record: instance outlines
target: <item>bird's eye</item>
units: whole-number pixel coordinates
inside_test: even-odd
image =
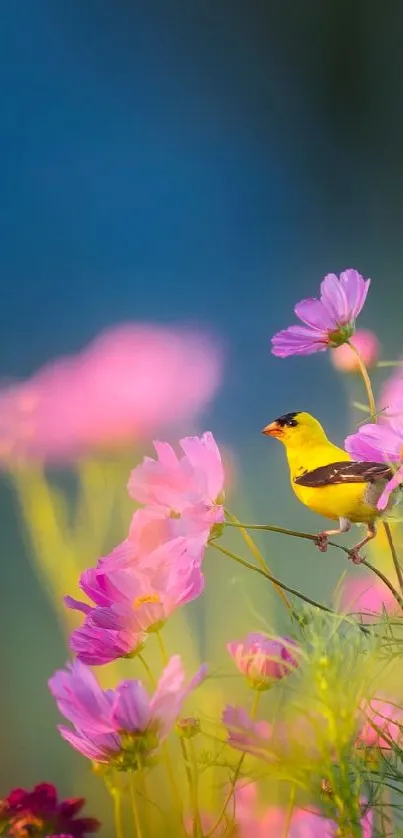
[[[286,423],[287,426],[290,427],[296,427],[298,424],[297,420],[292,418],[290,418]]]

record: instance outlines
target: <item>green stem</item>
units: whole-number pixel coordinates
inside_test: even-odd
[[[270,573],[243,559],[231,551],[219,544],[212,542],[209,546],[219,551],[228,557],[247,568],[261,575],[285,590],[311,605],[320,609],[328,613],[334,613],[332,610],[299,592],[283,583],[275,577],[273,577]]]
[[[251,525],[242,523],[242,526],[246,529],[256,529],[272,531],[305,539],[316,542],[316,536],[312,534],[289,530],[269,525]],[[403,599],[383,573],[365,560],[360,563],[365,566],[375,574],[387,586],[402,609],[403,611]],[[270,578],[270,574],[264,572],[259,568],[247,562],[214,542],[210,544],[225,553],[238,562],[260,574]],[[277,579],[273,579],[276,583],[289,592],[325,611],[332,613],[332,611],[319,603],[315,602],[299,592],[282,583]],[[328,541],[328,545],[343,551],[350,557],[351,553],[349,549],[332,541]],[[234,524],[226,523],[229,526],[237,526]]]
[[[196,755],[193,742],[190,738],[189,745],[193,772],[192,785],[192,795],[193,817],[193,832],[194,838],[202,838],[203,832],[199,809],[198,788],[198,772]]]
[[[176,804],[181,822],[182,824],[182,803],[180,793],[176,781],[171,758],[168,747],[167,742],[163,742],[162,749],[165,760],[169,782],[171,787],[172,794]],[[168,664],[168,656],[163,638],[160,632],[156,632],[157,640],[159,646],[164,667]]]
[[[241,526],[237,518],[227,510],[225,510],[226,516],[231,520],[229,521],[239,526],[240,531],[245,541],[255,558],[256,558],[262,569],[271,573],[269,568],[257,546],[245,528]],[[292,606],[288,598],[282,588],[275,583],[273,583],[276,592],[285,606],[289,611],[293,612]]]
[[[137,657],[142,664],[147,674],[151,684],[152,688],[155,688],[156,684],[156,679],[155,679],[151,670],[147,662],[144,657],[141,653],[137,653]]]
[[[403,576],[402,569],[399,563],[389,523],[384,520],[383,525],[390,549],[392,557],[394,567],[401,592],[403,593]]]
[[[192,775],[189,764],[189,760],[184,739],[183,737],[179,737],[182,754],[189,788],[189,793],[192,811],[192,832],[193,838],[198,838],[199,832],[199,815],[197,806],[195,806],[195,801]]]
[[[360,353],[353,343],[349,339],[347,343],[350,348],[355,354],[359,365],[360,371],[366,391],[371,415],[376,415],[376,405],[371,383],[369,375],[365,364],[362,358]]]
[[[257,530],[268,531],[317,542],[317,536],[311,533],[306,533],[301,531],[297,531],[273,525],[254,524],[242,523],[225,522],[225,526],[234,527],[241,527],[247,530]],[[332,546],[342,550],[349,555],[349,550],[336,542],[328,541],[329,546]]]
[[[234,795],[237,782],[239,778],[243,763],[246,757],[245,751],[241,756],[236,766],[230,789],[225,800],[219,817],[211,829],[207,834],[206,838],[211,838],[214,834],[222,822],[226,814],[229,805]],[[250,715],[252,720],[255,718],[261,694],[259,691],[256,690]]]
[[[122,821],[122,795],[120,790],[114,789],[112,793],[114,814],[114,818],[115,834],[116,838],[124,838],[124,835]]]
[[[168,662],[168,657],[164,641],[162,636],[160,632],[156,632],[157,640],[161,654],[161,656],[164,666],[166,666]]]
[[[143,838],[137,803],[136,797],[136,793],[134,785],[134,778],[133,773],[129,773],[129,781],[130,797],[133,817],[133,821],[135,829],[136,838]]]
[[[377,368],[381,368],[396,367],[403,366],[403,361],[379,361],[376,365]]]
[[[364,560],[360,563],[366,567],[374,573],[388,588],[393,595],[396,600],[403,611],[403,599],[400,595],[395,589],[392,584],[387,578],[379,569],[375,567],[366,560]]]
[[[289,805],[288,809],[287,816],[284,828],[283,838],[288,838],[290,827],[295,805],[296,789],[294,784],[292,784],[291,789]]]

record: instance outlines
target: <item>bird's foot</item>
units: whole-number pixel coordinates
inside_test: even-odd
[[[326,533],[322,532],[319,532],[315,537],[315,543],[318,548],[321,552],[327,552],[328,546],[328,537]]]
[[[357,565],[362,563],[365,559],[365,556],[363,555],[359,552],[359,548],[355,547],[349,549],[348,554],[349,554],[349,558],[353,563]]]

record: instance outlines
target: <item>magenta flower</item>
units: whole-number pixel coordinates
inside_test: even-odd
[[[204,578],[200,568],[200,559],[195,560],[189,552],[187,539],[178,538],[159,546],[148,558],[148,565],[142,564],[109,570],[107,565],[85,571],[81,576],[80,587],[93,602],[94,606],[69,597],[65,600],[68,607],[85,613],[85,624],[71,634],[70,647],[82,662],[91,665],[101,665],[120,657],[131,656],[141,649],[147,633],[159,630],[175,609],[199,596],[204,589]]]
[[[223,501],[224,471],[219,450],[212,434],[208,432],[199,437],[187,437],[180,440],[183,455],[179,458],[170,445],[163,442],[154,442],[157,460],[148,457],[144,458],[143,463],[133,470],[129,479],[128,488],[130,496],[139,503],[148,505],[157,515],[181,520],[187,531],[179,534],[194,535],[202,534],[206,541],[213,526],[224,521]]]
[[[211,399],[219,385],[222,365],[221,352],[209,335],[184,329],[172,329],[156,325],[128,323],[104,331],[79,354],[51,361],[28,380],[0,387],[0,461],[40,459],[55,461],[70,460],[94,450],[115,448],[148,438],[164,428],[170,428],[192,420]]]
[[[391,749],[393,744],[398,745],[401,749],[403,742],[403,713],[400,707],[387,701],[380,699],[372,699],[363,710],[365,720],[362,726],[357,739],[357,744],[363,745],[368,748]]]
[[[71,798],[59,802],[56,788],[50,783],[39,783],[31,792],[21,788],[14,788],[8,796],[0,801],[0,833],[22,838],[32,835],[42,838],[83,838],[98,831],[100,824],[96,819],[87,817],[76,817],[83,807],[85,802],[84,798]]]
[[[287,357],[293,355],[306,355],[338,346],[346,342],[354,333],[356,318],[363,308],[371,280],[365,280],[355,269],[347,269],[338,277],[334,274],[327,274],[321,284],[321,299],[311,298],[303,300],[295,306],[295,314],[306,325],[302,326],[296,325],[279,332],[272,338],[272,353],[279,357]]]
[[[186,686],[185,676],[180,657],[176,655],[170,659],[159,680],[154,694],[151,698],[139,680],[123,680],[115,690],[102,690],[91,671],[79,661],[69,665],[67,670],[58,670],[49,681],[49,687],[61,713],[73,725],[73,729],[59,725],[60,734],[77,750],[92,761],[115,764],[120,770],[136,770],[141,768],[153,758],[160,745],[169,734],[181,712],[185,699],[200,683],[206,675],[205,665],[201,668]]]
[[[290,674],[298,665],[294,652],[296,648],[295,642],[288,638],[282,638],[272,639],[260,633],[251,633],[242,641],[233,641],[227,644],[227,649],[234,660],[240,672],[244,675],[251,686],[255,689],[262,690],[270,688],[274,682]]]
[[[380,497],[377,505],[379,510],[385,510],[393,499],[391,495],[403,482],[403,402],[393,406],[383,414],[383,421],[378,424],[369,423],[361,426],[356,433],[347,437],[345,441],[345,447],[354,459],[365,461],[382,463],[401,464],[387,484]]]

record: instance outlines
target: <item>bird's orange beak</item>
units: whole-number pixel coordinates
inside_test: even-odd
[[[283,432],[280,426],[276,422],[272,422],[264,427],[262,431],[263,434],[272,437],[279,438],[282,436]]]

